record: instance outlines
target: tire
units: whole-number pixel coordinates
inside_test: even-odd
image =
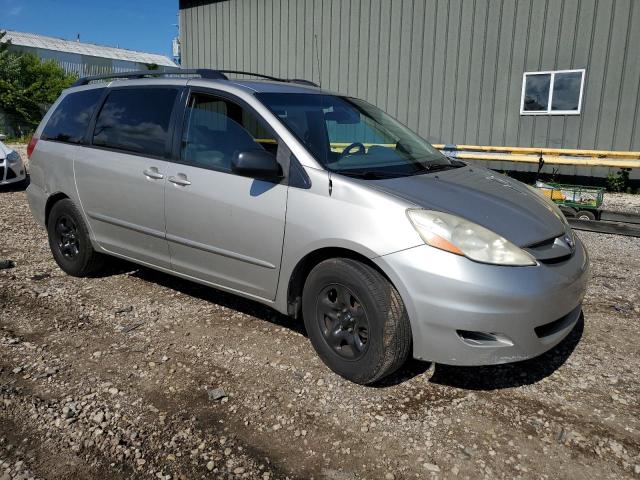
[[[596,220],[596,217],[594,213],[588,210],[579,210],[576,214],[576,218],[582,220],[587,220],[592,221]]]
[[[30,184],[30,175],[27,173],[22,181],[22,185],[20,185],[26,189]]]
[[[47,228],[50,248],[56,262],[65,273],[77,277],[85,277],[93,275],[104,266],[104,256],[96,252],[91,243],[87,227],[78,209],[70,199],[63,199],[54,204],[48,217]]]
[[[306,280],[303,291],[303,318],[310,341],[321,359],[329,368],[342,377],[359,384],[370,384],[390,374],[403,365],[409,354],[411,346],[411,328],[406,310],[399,294],[390,282],[376,270],[360,262],[346,258],[336,258],[323,261],[313,268]]]
[[[560,204],[559,208],[566,218],[573,218],[575,217],[577,212],[575,208],[567,206],[561,205]]]
[[[24,179],[20,181],[15,184],[15,188],[19,190],[26,190],[28,187],[30,183],[30,178],[27,174]]]

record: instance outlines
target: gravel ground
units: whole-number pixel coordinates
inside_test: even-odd
[[[1,191],[0,257],[15,260],[16,267],[0,270],[0,479],[52,478],[56,479],[147,478],[324,478],[340,480],[426,478],[640,478],[640,322],[640,239],[579,232],[591,252],[594,276],[584,305],[584,321],[556,348],[535,360],[497,367],[458,368],[412,362],[377,387],[363,387],[345,381],[330,372],[316,357],[300,324],[258,304],[130,264],[114,261],[104,276],[83,280],[64,275],[53,262],[44,233],[32,220],[23,191]]]
[[[607,210],[630,213],[640,215],[640,194],[614,193],[607,192],[604,196],[604,201],[602,207],[603,210]]]

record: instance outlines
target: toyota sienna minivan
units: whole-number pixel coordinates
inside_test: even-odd
[[[94,274],[111,255],[267,304],[278,311],[303,320],[312,345],[329,368],[349,380],[364,384],[372,383],[399,368],[408,357],[455,365],[484,365],[517,361],[537,356],[560,342],[577,323],[590,270],[587,252],[555,205],[522,183],[480,167],[446,157],[418,135],[366,101],[316,88],[301,80],[230,80],[223,71],[197,70],[168,74],[148,72],[84,78],[63,92],[42,121],[29,145],[31,183],[27,192],[33,216],[46,228],[53,257],[64,272],[79,277]]]

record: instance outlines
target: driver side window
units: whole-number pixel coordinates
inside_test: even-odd
[[[231,161],[236,151],[259,149],[265,149],[274,153],[277,151],[278,142],[275,136],[256,115],[237,104],[225,98],[207,94],[193,93],[189,100],[185,117],[181,142],[180,158],[182,162],[198,167],[227,172],[231,172]]]

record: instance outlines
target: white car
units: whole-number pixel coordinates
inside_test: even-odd
[[[10,148],[0,141],[0,186],[11,184],[16,184],[25,183],[27,174],[26,168],[19,153],[16,151]]]

